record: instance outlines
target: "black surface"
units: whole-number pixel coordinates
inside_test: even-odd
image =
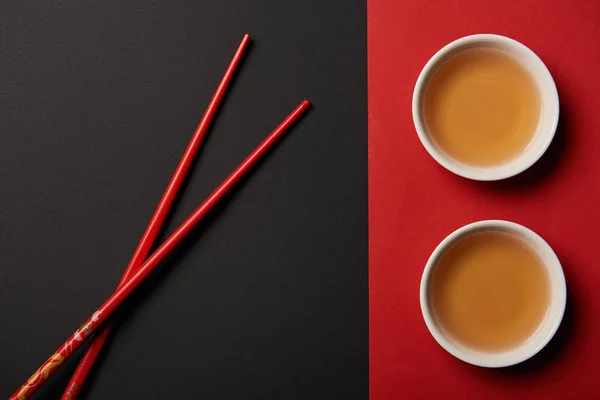
[[[235,192],[121,311],[119,328],[82,399],[317,399],[368,398],[366,10],[365,1],[78,1],[1,1],[0,9],[0,398],[8,397],[69,336],[114,289],[194,129],[244,32],[252,34],[253,42],[201,152],[199,160],[165,231],[171,232],[304,97],[309,98],[315,106]],[[77,361],[72,359],[36,398],[58,399]]]

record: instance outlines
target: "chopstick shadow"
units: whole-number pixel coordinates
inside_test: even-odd
[[[216,219],[224,213],[236,194],[252,177],[254,171],[259,168],[266,162],[268,157],[262,157],[251,169],[248,174],[242,177],[235,187],[227,194],[222,199],[193,230],[183,241],[162,263],[156,270],[152,272],[118,309],[113,317],[115,322],[112,332],[108,337],[78,397],[83,400],[92,388],[96,377],[114,341],[120,326],[148,297],[152,296],[155,289],[172,271],[175,265],[179,264],[182,259],[186,257],[190,248],[198,245],[205,231],[209,229],[215,223]],[[267,151],[267,155],[273,151],[289,136],[285,135]],[[293,129],[298,125],[303,124],[302,117],[289,129]],[[157,242],[162,242],[165,238],[164,230]],[[66,381],[61,387],[65,389]]]

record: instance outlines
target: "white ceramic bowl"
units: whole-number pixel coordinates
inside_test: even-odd
[[[426,324],[430,332],[435,339],[446,351],[465,362],[482,367],[505,367],[519,363],[528,359],[540,351],[551,339],[557,330],[562,320],[566,304],[566,284],[564,275],[560,262],[551,247],[541,237],[531,230],[521,225],[512,222],[497,220],[487,220],[473,223],[462,227],[449,235],[439,244],[430,257],[425,267],[420,286],[420,298],[421,310]],[[476,232],[491,230],[507,232],[517,235],[526,241],[538,254],[545,266],[548,274],[550,286],[550,302],[546,315],[535,332],[522,345],[500,352],[482,352],[468,347],[454,340],[444,333],[438,324],[431,310],[429,290],[432,273],[436,266],[441,255],[455,242],[466,235]]]
[[[518,174],[533,165],[543,154],[549,146],[554,136],[559,118],[559,102],[558,95],[553,78],[542,60],[531,50],[524,45],[512,39],[503,36],[490,34],[478,34],[461,38],[447,45],[437,52],[427,63],[419,75],[413,92],[412,111],[413,119],[416,130],[421,142],[430,155],[441,165],[455,174],[474,180],[489,181],[505,179]],[[535,133],[526,149],[516,157],[503,163],[491,166],[478,166],[466,164],[448,155],[437,146],[427,132],[422,115],[422,98],[428,82],[433,72],[450,57],[464,50],[471,49],[477,47],[490,47],[506,51],[516,58],[530,73],[537,85],[540,95],[542,109],[539,122]]]

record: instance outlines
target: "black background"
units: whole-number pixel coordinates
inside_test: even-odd
[[[173,230],[302,99],[309,98],[315,105],[237,189],[135,295],[116,316],[122,323],[108,345],[82,399],[115,399],[368,398],[366,8],[365,1],[124,1],[3,1],[0,9],[0,397],[9,397],[113,291],[192,133],[244,33],[251,33],[253,41],[199,154],[199,158],[161,238]],[[58,399],[76,365],[80,352],[48,383],[36,398]]]

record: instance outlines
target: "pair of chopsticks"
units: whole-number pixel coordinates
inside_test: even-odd
[[[186,220],[171,234],[157,250],[148,257],[151,248],[159,232],[194,158],[200,144],[213,118],[250,38],[246,33],[242,40],[187,148],[152,217],[116,290],[92,315],[8,400],[28,400],[88,338],[106,321],[115,310],[188,234],[203,218],[307,109],[311,103],[305,99],[280,124]],[[62,398],[64,400],[71,400],[77,397],[80,387],[84,382],[110,331],[112,324],[108,324],[93,340],[80,362]]]

